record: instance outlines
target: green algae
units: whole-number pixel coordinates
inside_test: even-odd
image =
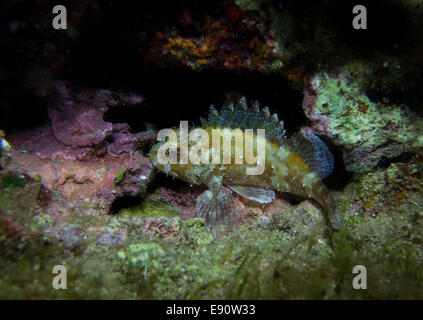
[[[128,169],[127,168],[123,168],[119,170],[116,175],[114,179],[113,180],[113,184],[116,185],[118,184],[123,180]]]
[[[143,274],[144,278],[150,277],[152,273],[164,271],[161,268],[164,263],[166,263],[166,256],[165,252],[159,244],[155,243],[136,243],[138,244],[133,244],[128,247],[124,256],[125,259],[128,259],[129,268],[139,268],[143,270]],[[122,257],[123,254],[119,255]]]
[[[3,176],[0,176],[0,184],[1,188],[5,189],[8,188],[16,187],[20,188],[24,188],[26,184],[24,179],[21,177],[17,175],[9,174],[7,174]]]
[[[388,120],[392,122],[396,125],[404,129],[410,130],[412,128],[405,128],[403,112],[399,107],[390,108],[386,107],[382,110],[365,95],[361,91],[360,87],[348,82],[348,75],[344,78],[333,78],[326,74],[324,74],[317,80],[320,91],[316,104],[316,112],[321,115],[326,115],[330,117],[330,125],[334,134],[340,139],[342,144],[349,145],[354,145],[358,143],[371,144],[380,144],[382,139],[387,139],[382,135],[378,134],[386,125]],[[408,136],[408,131],[398,135],[396,138],[403,142],[404,137]]]
[[[329,130],[328,134],[333,135],[339,144],[345,147],[344,157],[346,164],[347,170],[355,172],[369,172],[383,157],[396,158],[407,149],[418,148],[421,144],[421,129],[423,125],[423,119],[419,117],[409,108],[403,105],[397,105],[389,103],[374,102],[365,94],[362,83],[364,78],[370,77],[369,72],[357,71],[357,65],[353,63],[345,67],[339,76],[332,76],[326,73],[319,73],[313,81],[313,85],[319,93],[315,104],[314,111],[317,115],[326,116],[329,120]],[[356,159],[360,157],[364,158],[360,161]]]
[[[353,249],[351,241],[351,236],[348,231],[344,224],[339,231],[335,234],[334,239],[332,258],[332,262],[335,269],[338,277],[343,281],[350,277],[352,268],[357,264],[354,250]]]
[[[179,209],[175,208],[164,202],[147,199],[146,201],[143,201],[139,204],[131,208],[123,209],[119,212],[119,215],[124,216],[147,217],[173,217],[179,215]]]
[[[55,226],[55,221],[35,205],[39,187],[31,183],[23,188],[10,188],[0,191],[0,217],[12,218],[22,226],[27,234],[24,238],[12,238],[8,230],[0,227],[1,250],[0,269],[5,276],[0,280],[0,296],[7,298],[54,298],[67,299],[86,298],[105,299],[110,298],[123,299],[316,299],[421,298],[423,276],[421,266],[423,251],[419,239],[423,239],[421,214],[416,214],[423,205],[414,195],[422,191],[416,186],[402,202],[392,203],[392,192],[397,192],[397,183],[417,184],[418,173],[407,177],[402,176],[406,166],[413,173],[413,164],[399,166],[393,164],[387,168],[383,168],[359,176],[346,188],[348,196],[340,201],[343,222],[339,231],[329,236],[320,211],[308,202],[282,209],[274,214],[267,224],[259,224],[260,217],[251,217],[247,223],[215,240],[202,219],[181,220],[178,216],[162,217],[162,210],[169,210],[169,206],[161,202],[145,200],[143,215],[138,215],[136,210],[126,210],[115,216],[86,215],[84,207],[74,207],[68,222],[79,228],[86,228],[85,239],[77,248],[68,248],[54,236],[46,237],[41,231]],[[96,230],[127,230],[127,240],[117,245],[100,245]],[[68,271],[68,290],[59,291],[51,289],[52,269],[55,264],[65,265]],[[352,289],[353,266],[358,264],[366,266],[368,273],[368,290]],[[145,230],[147,217],[158,217],[164,230],[162,235]],[[360,214],[353,209],[358,201],[370,201],[375,194],[379,198]],[[381,200],[384,204],[383,211],[373,216]],[[169,233],[172,237],[163,237]]]
[[[167,252],[168,262],[179,270],[191,270],[195,275],[195,286],[185,283],[180,284],[186,287],[183,298],[233,298],[237,299],[252,298],[354,298],[358,299],[388,297],[392,298],[420,296],[422,274],[418,267],[422,251],[410,241],[397,239],[409,223],[407,218],[395,212],[395,208],[383,215],[377,215],[376,218],[351,215],[345,217],[344,225],[339,232],[334,234],[331,245],[311,228],[300,229],[302,234],[282,229],[276,226],[266,229],[256,229],[250,225],[244,225],[232,233],[205,246],[201,245],[185,247],[184,240],[179,244],[176,258],[173,252]],[[358,291],[352,288],[352,267],[358,264],[367,266],[373,285],[365,291]],[[352,193],[370,192],[371,186],[381,180],[365,174],[361,179],[358,187],[353,188]],[[286,223],[296,220],[289,215],[298,214],[298,211],[286,212]],[[167,287],[165,297],[182,297]],[[351,203],[349,199],[344,206],[344,215],[350,211]],[[163,273],[157,278],[160,283],[168,278],[169,274]],[[409,291],[403,290],[402,282],[414,287]],[[220,266],[216,271],[210,268],[217,260]],[[377,192],[389,193],[378,184]],[[194,259],[192,255],[200,255],[201,261]],[[155,293],[163,290],[156,286]],[[416,279],[416,283],[412,285],[410,279]]]
[[[202,246],[211,244],[214,240],[212,235],[206,226],[204,218],[194,218],[182,222],[182,230],[184,237],[188,244],[192,244],[194,250],[198,246]]]

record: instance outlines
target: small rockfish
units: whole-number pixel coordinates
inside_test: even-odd
[[[267,106],[261,110],[257,101],[249,108],[244,96],[236,105],[230,103],[223,107],[220,113],[211,105],[208,119],[201,119],[201,127],[211,136],[216,129],[232,129],[232,137],[235,141],[245,135],[246,129],[265,129],[264,147],[265,155],[262,173],[257,175],[246,174],[246,168],[252,168],[251,164],[236,164],[235,158],[236,152],[231,152],[230,164],[216,164],[212,161],[198,164],[186,163],[164,163],[158,160],[159,149],[171,140],[160,142],[153,146],[149,156],[154,166],[166,174],[171,175],[190,184],[205,185],[209,188],[196,199],[196,216],[205,218],[206,223],[215,234],[229,221],[233,204],[221,185],[225,185],[242,196],[260,203],[270,203],[275,197],[275,191],[286,192],[314,200],[324,211],[329,222],[333,228],[337,227],[339,219],[336,213],[334,202],[321,179],[325,178],[332,172],[334,165],[334,159],[327,147],[320,138],[311,133],[302,131],[287,139],[283,124],[275,113],[272,117]],[[210,159],[215,151],[210,141],[208,152]],[[254,143],[253,150],[257,153],[258,140]],[[179,145],[174,147],[176,151],[180,153]],[[196,143],[190,140],[188,145],[192,146]],[[182,135],[177,131],[178,139]],[[232,147],[231,151],[235,151],[236,147]]]

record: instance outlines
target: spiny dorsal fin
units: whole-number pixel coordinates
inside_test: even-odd
[[[247,110],[248,108],[247,101],[245,96],[243,96],[239,101],[237,105],[238,108],[240,109]]]
[[[263,114],[264,114],[266,118],[270,118],[270,114],[268,106],[265,106],[263,109]]]
[[[260,105],[258,101],[255,101],[253,104],[252,108],[253,110],[254,111],[258,113],[260,111],[259,106],[260,108]]]
[[[238,128],[242,130],[249,129],[266,129],[266,140],[279,144],[279,145],[286,141],[285,133],[283,121],[279,121],[277,114],[270,116],[270,112],[267,106],[260,110],[260,105],[256,100],[252,106],[248,109],[247,99],[243,96],[236,105],[230,102],[225,105],[219,113],[214,106],[210,106],[209,115],[208,120],[201,119],[202,126],[208,126],[233,129]]]
[[[316,172],[321,179],[325,178],[330,175],[333,170],[334,166],[334,160],[333,156],[329,150],[324,142],[317,136],[310,132],[302,131],[295,134],[289,138],[289,142],[290,146],[294,148],[308,166],[311,169]]]

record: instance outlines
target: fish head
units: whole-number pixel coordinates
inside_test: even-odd
[[[178,139],[170,139],[165,142],[162,141],[155,144],[151,149],[149,153],[149,158],[152,163],[157,169],[166,174],[180,179],[185,180],[190,176],[189,173],[192,169],[193,165],[186,161],[182,161],[181,156],[181,148]]]

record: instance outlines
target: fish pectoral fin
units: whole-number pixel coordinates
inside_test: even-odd
[[[275,192],[272,190],[263,189],[259,188],[249,187],[237,185],[228,185],[228,187],[242,196],[248,199],[253,200],[260,203],[268,203],[272,202],[275,197]]]
[[[232,214],[234,207],[233,201],[227,193],[221,187],[219,190],[214,192],[207,190],[197,197],[196,202],[196,217],[204,218],[206,224],[211,230],[214,237],[217,238],[225,232],[228,232],[233,223],[233,218]]]

